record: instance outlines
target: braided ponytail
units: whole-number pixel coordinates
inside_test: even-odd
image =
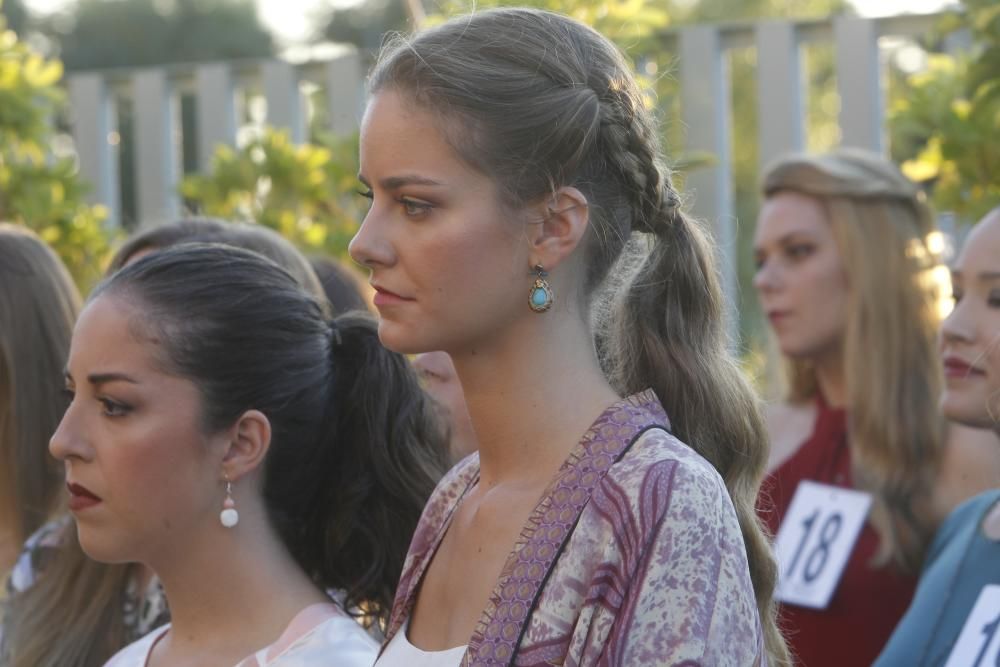
[[[766,462],[768,443],[756,397],[728,352],[723,325],[723,298],[710,244],[701,228],[682,214],[680,198],[660,164],[658,133],[623,54],[596,31],[558,14],[532,9],[501,9],[482,12],[419,34],[413,41],[400,37],[388,43],[369,80],[372,91],[394,88],[443,119],[440,128],[456,153],[474,168],[496,179],[502,194],[514,208],[537,202],[562,186],[574,186],[587,198],[590,223],[583,245],[586,273],[582,292],[591,302],[614,268],[630,265],[631,253],[624,252],[635,232],[644,232],[650,243],[648,252],[629,273],[604,330],[608,339],[599,341],[610,380],[623,395],[653,387],[666,410],[677,435],[718,469],[728,488],[741,526],[764,632],[769,664],[789,663],[788,651],[776,626],[772,594],[777,570],[765,533],[755,514],[755,500]]]

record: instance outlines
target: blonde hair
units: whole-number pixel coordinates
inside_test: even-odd
[[[610,380],[625,394],[652,387],[669,415],[674,433],[715,466],[726,483],[741,526],[770,664],[787,663],[789,654],[775,622],[776,564],[754,507],[769,445],[756,398],[727,350],[720,285],[710,243],[700,226],[681,212],[679,196],[663,163],[656,126],[629,65],[620,51],[596,31],[568,17],[543,10],[508,8],[478,12],[449,21],[409,39],[400,37],[389,43],[370,77],[371,90],[393,89],[439,115],[444,136],[468,164],[495,179],[506,203],[516,207],[540,200],[562,186],[574,185],[587,197],[591,224],[583,248],[586,273],[582,290],[591,298],[620,261],[633,232],[643,232],[651,247],[619,292],[605,342]]]
[[[13,509],[16,536],[22,542],[48,519],[55,509],[63,479],[61,467],[48,454],[48,441],[58,424],[65,408],[63,368],[67,357],[74,323],[80,307],[80,298],[67,270],[52,250],[27,228],[0,222],[0,489],[4,489],[2,501]]]
[[[942,380],[936,344],[941,302],[948,293],[947,273],[938,257],[938,233],[931,213],[919,188],[882,157],[856,149],[841,149],[827,154],[788,156],[767,168],[762,184],[765,198],[789,191],[813,197],[824,206],[850,285],[843,357],[853,474],[858,487],[872,492],[875,498],[872,521],[880,537],[879,564],[891,562],[904,572],[917,572],[935,527],[930,513],[930,496],[945,444],[945,421],[938,408]],[[796,403],[813,399],[819,391],[815,373],[808,361],[787,360],[788,399]]]

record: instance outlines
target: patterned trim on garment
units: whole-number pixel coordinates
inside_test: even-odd
[[[648,390],[615,403],[596,420],[563,464],[530,516],[501,573],[496,586],[471,638],[461,665],[510,665],[547,578],[593,492],[608,471],[643,433],[652,428],[669,429],[669,421],[654,392]],[[443,481],[420,522],[430,530],[418,531],[413,540],[395,603],[387,639],[391,638],[409,616],[416,599],[415,592],[438,547],[462,498],[478,481],[478,457],[473,455],[458,465]],[[433,513],[447,511],[444,517],[434,521]]]
[[[649,392],[618,402],[599,417],[564,464],[530,517],[514,548],[512,557],[505,566],[485,611],[471,638],[465,664],[500,665],[511,664],[538,598],[557,558],[562,551],[586,504],[607,472],[645,431],[658,427],[666,430],[667,418],[654,393]]]

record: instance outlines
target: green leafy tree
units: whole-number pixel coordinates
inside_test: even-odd
[[[1000,127],[1000,5],[993,0],[966,0],[964,13],[951,14],[943,20],[940,29],[942,35],[965,29],[973,40],[972,50],[957,56],[937,55],[931,57],[926,71],[912,75],[909,80],[911,91],[907,97],[898,99],[890,110],[890,128],[895,159],[903,161],[904,171],[913,179],[931,183],[934,202],[938,210],[954,212],[964,222],[973,222],[1000,203],[1000,144],[996,140]]]
[[[33,229],[58,252],[82,289],[86,290],[99,276],[109,249],[109,235],[102,224],[106,211],[84,203],[85,187],[78,178],[73,159],[53,157],[52,149],[54,134],[52,122],[63,103],[63,95],[57,85],[62,75],[62,66],[58,61],[48,60],[19,40],[14,32],[6,29],[5,20],[0,16],[0,219],[24,225]]]
[[[217,149],[209,174],[188,176],[181,185],[182,193],[191,206],[200,213],[226,218],[253,221],[273,228],[305,250],[321,250],[330,254],[344,256],[349,242],[365,214],[367,202],[357,194],[357,135],[344,139],[322,134],[311,144],[294,145],[284,131],[266,130],[261,136],[238,151],[224,146]]]
[[[321,38],[334,42],[351,43],[362,49],[376,51],[381,43],[382,37],[387,31],[407,31],[410,27],[404,2],[400,0],[369,0],[349,7],[334,9],[329,15],[320,33]]]
[[[252,0],[79,0],[63,13],[53,17],[40,27],[58,43],[61,58],[69,71],[123,67],[141,67],[180,62],[195,62],[269,56],[274,52],[273,38],[260,22]]]

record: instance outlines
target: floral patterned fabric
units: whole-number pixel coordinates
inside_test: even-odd
[[[724,482],[712,466],[669,433],[668,419],[652,390],[616,402],[598,418],[558,472],[531,515],[511,553],[469,643],[461,666],[512,665],[757,665],[765,663],[762,633],[739,524]],[[478,457],[474,454],[455,467],[438,486],[424,511],[407,556],[387,635],[389,641],[411,614],[421,580],[463,496],[478,483]]]

